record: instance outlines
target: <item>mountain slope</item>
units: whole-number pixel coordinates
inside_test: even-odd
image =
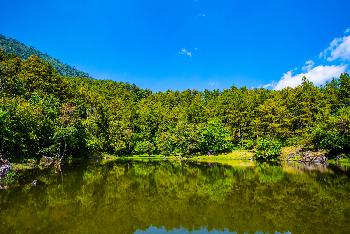
[[[32,47],[26,45],[14,39],[8,38],[0,34],[0,47],[4,52],[8,53],[15,54],[18,56],[23,59],[27,59],[30,55],[35,55],[48,62],[56,69],[58,73],[64,76],[75,77],[90,77],[87,73],[80,71],[73,67],[69,65],[65,64],[58,60],[50,56],[39,51]]]

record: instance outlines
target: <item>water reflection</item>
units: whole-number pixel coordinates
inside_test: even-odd
[[[143,231],[139,230],[134,233],[137,234],[237,234],[237,232],[231,232],[227,230],[220,231],[218,230],[214,230],[208,231],[208,230],[203,228],[203,229],[189,231],[184,228],[173,229],[171,230],[167,230],[163,227],[164,228],[149,227],[147,230]]]
[[[197,230],[193,230],[189,231],[184,228],[173,229],[171,230],[166,230],[163,226],[162,228],[152,227],[147,228],[149,229],[142,231],[143,230],[138,230],[134,233],[137,234],[239,234],[236,232],[232,232],[228,230],[225,229],[221,231],[219,230],[209,230],[205,228],[204,228]],[[277,232],[277,231],[273,233],[276,234],[290,234],[292,233],[288,231],[286,232]],[[253,234],[266,234],[263,232],[256,232]]]
[[[350,183],[348,174],[342,171],[332,170],[321,172],[316,170],[306,171],[290,166],[261,164],[250,167],[242,167],[172,162],[113,162],[103,165],[92,165],[68,166],[64,168],[62,176],[54,173],[36,174],[22,178],[26,185],[6,191],[0,191],[0,232],[7,233],[120,233],[124,234],[133,233],[287,233],[350,233]],[[29,183],[35,179],[39,182],[35,188]]]

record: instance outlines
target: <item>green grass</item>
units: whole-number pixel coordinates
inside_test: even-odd
[[[296,161],[302,158],[301,156],[296,155],[302,148],[301,146],[290,146],[286,147],[282,147],[282,151],[280,156],[280,160],[285,160],[290,159],[288,160]],[[295,156],[290,156],[294,154]]]
[[[11,166],[13,171],[17,171],[30,170],[35,168],[39,166],[37,161],[33,159],[28,159],[21,163],[11,163]]]
[[[196,162],[217,163],[238,167],[243,167],[252,166],[255,164],[250,160],[254,155],[254,153],[250,151],[244,150],[236,150],[226,154],[212,155],[208,156],[208,155],[199,156],[187,159],[187,160]]]
[[[209,155],[204,155],[191,158],[191,159],[198,160],[212,160],[216,161],[227,160],[247,160],[251,159],[254,155],[254,153],[250,151],[244,150],[236,150],[226,154],[213,155],[207,156]]]
[[[125,156],[121,156],[103,155],[103,159],[106,160],[118,160],[120,159],[131,160],[178,160],[178,159],[195,161],[208,160],[212,161],[231,160],[248,160],[252,158],[254,154],[254,153],[249,151],[243,150],[236,150],[234,151],[229,153],[216,155],[205,155],[190,157],[175,155],[168,156],[160,155],[139,155]]]
[[[153,161],[170,160],[174,160],[179,157],[173,156],[155,155],[139,155],[123,156],[105,155],[103,155],[103,163],[116,160],[120,160],[139,161]]]
[[[346,158],[342,158],[338,160],[334,159],[330,159],[329,162],[330,164],[339,165],[341,167],[349,168],[350,166],[350,158],[348,157]]]

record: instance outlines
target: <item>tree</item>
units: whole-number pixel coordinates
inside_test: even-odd
[[[201,129],[200,132],[200,141],[199,139],[200,150],[202,153],[206,153],[210,151],[212,151],[216,153],[227,152],[231,150],[232,150],[233,145],[232,147],[231,139],[232,140],[229,132],[218,118],[213,118],[207,122],[206,126]]]
[[[258,140],[257,145],[255,151],[255,158],[258,160],[267,160],[267,161],[271,160],[275,160],[280,156],[281,152],[281,148],[282,146],[280,142],[276,140],[272,139],[266,139],[263,138]]]
[[[328,150],[331,156],[336,156],[343,153],[347,154],[350,153],[350,107],[345,107],[340,109],[339,109],[338,113],[330,119],[330,121],[326,123],[322,123],[318,126],[313,129],[312,141],[316,148],[321,149]]]
[[[135,85],[105,80],[95,80],[91,78],[73,78],[60,76],[52,66],[38,57],[32,56],[25,60],[0,51],[0,153],[14,160],[21,160],[27,158],[38,158],[44,155],[77,155],[82,153],[105,153],[121,155],[140,154],[156,154],[188,156],[212,151],[218,153],[231,151],[233,147],[251,148],[256,142],[268,148],[257,151],[264,157],[272,157],[269,148],[278,149],[279,142],[284,145],[301,144],[320,149],[325,149],[334,154],[349,153],[350,149],[349,128],[350,78],[347,73],[321,87],[315,86],[305,78],[300,86],[279,91],[262,89],[232,88],[224,90],[209,90],[201,91],[195,90],[155,92],[139,88]],[[258,139],[268,139],[262,142]]]
[[[341,102],[343,105],[348,106],[350,105],[350,78],[349,74],[345,73],[343,75],[342,73],[339,79],[340,86],[339,87],[339,94]]]
[[[134,150],[135,153],[140,155],[145,154],[150,155],[154,152],[155,148],[154,144],[152,142],[145,140],[144,141],[140,141],[136,142]]]

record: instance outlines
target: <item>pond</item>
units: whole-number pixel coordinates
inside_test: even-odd
[[[34,172],[22,178],[22,186],[0,191],[0,233],[120,233],[124,234],[169,233],[175,234],[200,233],[220,234],[229,233],[350,233],[350,181],[348,172],[337,168],[320,170],[307,170],[286,165],[282,166],[262,164],[246,166],[227,166],[216,164],[169,161],[147,162],[116,161],[104,164],[91,163],[65,166],[61,175],[51,172]],[[30,184],[34,179],[38,181],[36,187]]]

